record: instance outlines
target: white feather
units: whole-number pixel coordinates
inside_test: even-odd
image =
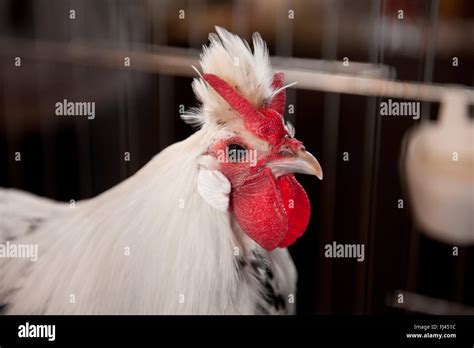
[[[67,204],[63,203],[59,203],[46,198],[40,198],[29,193],[14,189],[2,189],[0,192],[0,242],[20,237],[32,231],[42,221],[58,215],[67,210]]]
[[[295,137],[295,128],[293,124],[292,125],[291,121],[287,120],[285,123],[285,128],[290,135],[291,137]]]
[[[271,86],[273,76],[266,44],[258,33],[253,34],[253,53],[247,42],[222,28],[216,27],[217,34],[209,34],[210,45],[204,48],[201,57],[201,67],[204,73],[212,73],[227,81],[258,109],[269,99],[273,91]],[[198,99],[203,105],[202,110],[192,110],[182,115],[183,120],[195,126],[213,123],[220,121],[239,120],[238,116],[233,111],[229,111],[229,106],[218,94],[201,79],[196,78],[193,82],[193,89]]]
[[[277,94],[283,90],[287,89],[288,88],[297,84],[297,82],[294,82],[290,83],[279,88],[275,90],[274,89],[270,96],[270,99],[274,97]]]
[[[223,212],[227,212],[229,205],[229,195],[231,191],[231,183],[219,170],[211,168],[216,165],[208,163],[215,160],[210,156],[202,156],[199,160],[199,167],[197,183],[197,189],[201,196],[206,202],[219,211]]]

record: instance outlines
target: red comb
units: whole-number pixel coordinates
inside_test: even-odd
[[[275,95],[271,100],[268,105],[268,107],[274,110],[280,114],[283,115],[286,101],[286,91],[287,90],[283,89]],[[276,74],[275,72],[273,79],[272,86],[275,91],[283,87],[284,85],[284,74],[281,72],[277,72]]]
[[[243,117],[245,128],[259,137],[267,140],[270,144],[274,145],[278,144],[286,133],[282,123],[281,114],[276,110],[272,108],[263,108],[258,110],[246,99],[225,81],[214,74],[204,74],[203,77],[208,84],[236,111]],[[281,107],[281,96],[277,106]],[[276,83],[282,83],[282,78],[281,81]],[[273,83],[275,84],[275,79]]]

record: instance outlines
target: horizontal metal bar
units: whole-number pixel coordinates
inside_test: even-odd
[[[470,103],[474,103],[474,89],[458,85],[441,85],[399,81],[393,81],[384,79],[355,76],[350,76],[339,74],[332,74],[321,72],[313,72],[293,70],[282,70],[290,79],[298,81],[297,88],[320,90],[327,92],[342,93],[368,96],[389,97],[414,100],[436,102],[441,102],[446,94],[458,92],[465,94],[466,101]]]
[[[288,81],[298,81],[293,87],[327,92],[351,94],[368,96],[391,97],[403,99],[437,102],[441,102],[446,93],[457,91],[464,93],[467,102],[474,104],[474,89],[466,86],[456,85],[439,85],[390,80],[372,76],[383,74],[388,70],[379,70],[376,65],[364,63],[350,63],[360,70],[353,68],[347,69],[349,73],[342,73],[344,67],[341,62],[329,62],[305,59],[274,57],[274,69],[285,73]],[[181,76],[195,76],[195,72],[190,66],[199,64],[199,50],[165,47],[158,47],[152,52],[99,48],[92,46],[35,41],[18,39],[0,38],[1,56],[7,56],[14,57],[18,56],[33,60],[89,65],[115,69],[124,68],[124,57],[130,57],[131,65],[127,69]],[[319,68],[329,70],[330,72],[314,70]]]

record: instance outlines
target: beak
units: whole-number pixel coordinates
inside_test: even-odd
[[[287,157],[269,162],[266,166],[271,168],[273,175],[277,178],[280,176],[291,173],[298,173],[312,175],[316,175],[321,181],[323,178],[323,174],[322,169],[319,163],[315,157],[310,153],[304,150],[299,150],[296,155],[291,157]]]

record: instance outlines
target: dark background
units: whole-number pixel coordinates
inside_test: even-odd
[[[257,30],[267,42],[272,55],[316,59],[361,61],[393,67],[391,77],[403,80],[472,85],[474,80],[474,2],[467,0],[300,1],[200,0],[192,1],[0,0],[0,186],[15,187],[63,201],[93,197],[133,174],[163,148],[192,134],[193,130],[179,119],[180,107],[196,106],[189,77],[137,68],[129,69],[91,59],[86,65],[82,59],[62,61],[67,45],[84,45],[98,50],[131,51],[151,54],[165,50],[162,46],[200,49],[215,25],[220,25],[247,39]],[[311,199],[313,214],[307,233],[290,249],[299,272],[298,313],[336,314],[375,314],[405,312],[390,306],[396,292],[402,290],[474,306],[474,248],[461,248],[457,257],[452,257],[452,246],[431,240],[414,226],[399,174],[400,145],[406,131],[418,122],[409,118],[380,118],[375,114],[380,98],[291,89],[287,101],[295,107],[295,114],[289,116],[296,126],[296,136],[321,162],[325,176],[322,182],[303,176],[299,179]],[[324,245],[335,240],[339,243],[364,243],[367,258],[361,264],[353,259],[329,259],[324,257]],[[54,103],[63,101],[96,101],[96,119],[54,116]],[[54,63],[35,54],[25,54],[20,68],[14,66],[14,57],[34,49],[43,42],[55,42]],[[423,103],[422,118],[436,120],[438,108],[437,103]],[[396,19],[399,8],[404,10],[404,20]],[[400,197],[405,201],[404,210],[396,207]],[[69,19],[69,9],[76,10],[76,20]],[[288,9],[295,10],[295,19],[288,20]],[[344,151],[350,152],[350,161],[342,161]],[[459,57],[459,67],[452,66],[452,57]],[[14,160],[14,152],[21,152],[21,163]],[[124,161],[124,152],[131,152],[131,162]],[[185,10],[185,19],[179,19],[179,10]]]

